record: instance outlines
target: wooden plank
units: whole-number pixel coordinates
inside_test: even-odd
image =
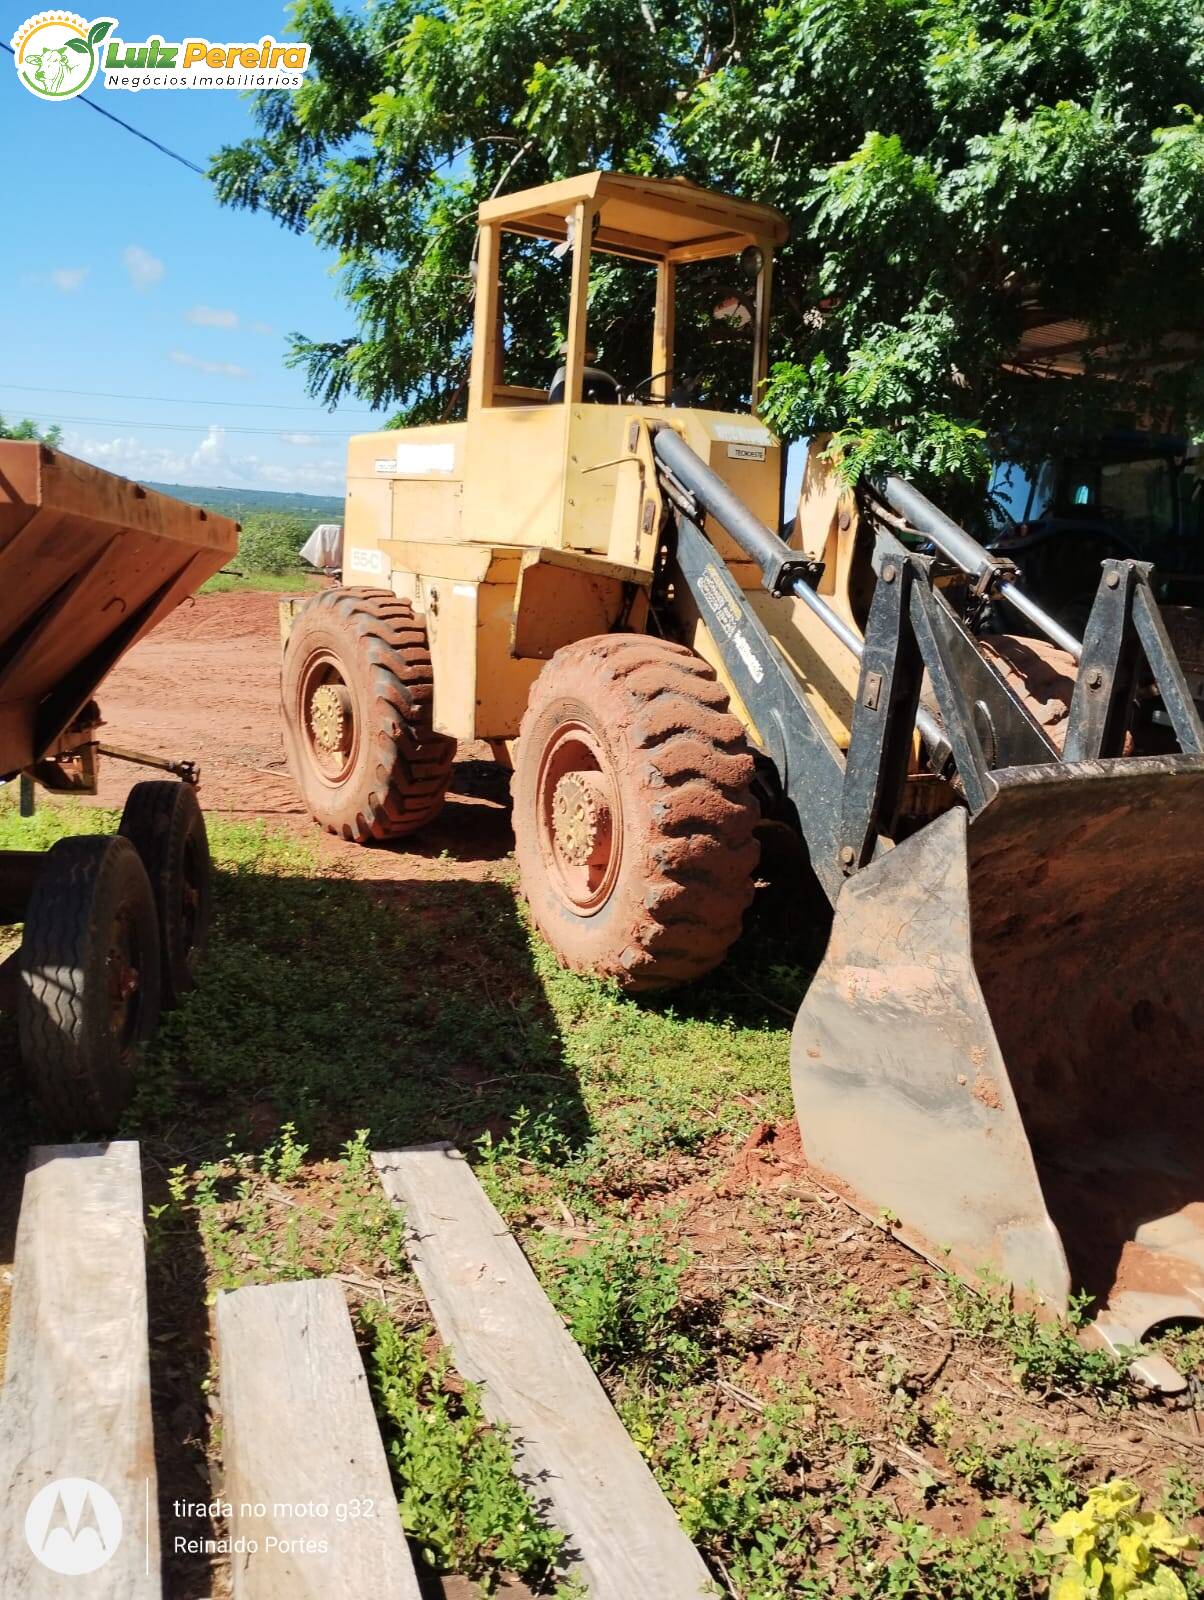
[[[235,1542],[232,1563],[234,1600],[340,1600],[349,1595],[381,1600],[420,1600],[420,1593],[397,1508],[384,1451],[342,1289],[335,1281],[309,1281],[243,1288],[219,1296],[216,1314],[223,1418],[224,1490],[232,1539],[249,1541],[243,1552]]]
[[[439,1144],[373,1155],[386,1192],[406,1209],[408,1252],[443,1340],[450,1346],[461,1375],[482,1387],[482,1404],[491,1419],[512,1428],[521,1474],[533,1480],[535,1496],[547,1499],[553,1519],[567,1534],[575,1565],[595,1600],[631,1600],[637,1596],[656,1596],[658,1600],[699,1600],[714,1593],[713,1580],[608,1400],[590,1366],[541,1289],[518,1244],[486,1196],[462,1155],[451,1145]]]
[[[0,1594],[7,1600],[47,1600],[85,1589],[89,1600],[146,1600],[161,1596],[156,1478],[150,1401],[144,1237],[139,1150],[135,1142],[34,1148],[25,1181],[17,1234],[5,1384],[0,1396]]]

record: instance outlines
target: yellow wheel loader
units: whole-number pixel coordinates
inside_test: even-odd
[[[539,929],[566,963],[644,990],[699,977],[724,958],[751,898],[762,812],[791,820],[835,912],[830,943],[795,1023],[791,1074],[808,1158],[867,1211],[889,1213],[912,1244],[970,1276],[990,1267],[1035,1300],[1064,1311],[1074,1288],[1098,1298],[1097,1333],[1119,1351],[1161,1320],[1204,1315],[1204,1145],[1200,1106],[1204,997],[1190,970],[1201,947],[1204,731],[1139,561],[1106,561],[1083,639],[1070,635],[1025,595],[1013,571],[897,478],[854,493],[815,449],[789,536],[779,537],[781,448],[753,410],[710,410],[685,382],[674,329],[680,273],[698,263],[732,261],[748,344],[748,398],[765,378],[772,257],[787,231],[778,213],[678,182],[595,172],[482,205],[467,419],[351,440],[341,587],[312,600],[292,621],[282,668],[290,763],[315,819],[350,840],[388,840],[425,823],[442,803],[456,741],[486,740],[513,774],[514,824],[522,886]],[[508,383],[501,254],[514,234],[565,257],[568,338],[546,389]],[[588,365],[590,261],[609,252],[653,274],[647,373],[613,375]],[[1033,637],[980,637],[982,621],[1002,596],[1027,619]],[[1157,694],[1178,749],[1152,738],[1148,708]],[[1168,1364],[1148,1358],[1145,1376],[1173,1387]]]

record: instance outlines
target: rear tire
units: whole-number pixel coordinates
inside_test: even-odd
[[[211,907],[211,868],[205,821],[193,786],[175,781],[144,781],[133,785],[123,811],[119,833],[133,844],[145,866],[155,899],[159,925],[162,964],[161,997],[163,1009],[173,1009],[195,984],[195,967],[207,944]]]
[[[522,888],[541,933],[568,967],[614,978],[630,991],[663,988],[699,977],[720,963],[741,930],[743,914],[752,898],[758,846],[753,833],[760,814],[750,789],[755,769],[740,722],[729,713],[727,696],[708,664],[681,645],[643,635],[613,635],[579,641],[556,652],[535,682],[521,726],[514,775],[514,825]]]
[[[1020,698],[1059,750],[1063,748],[1078,667],[1072,655],[1044,639],[1011,634],[981,636],[978,641],[984,653]]]
[[[443,806],[456,747],[454,740],[432,730],[433,673],[425,626],[410,604],[387,590],[342,588],[322,593],[297,614],[288,641],[281,676],[286,745],[291,769],[313,818],[330,832],[360,844],[403,836],[431,821]]]
[[[52,847],[28,903],[18,961],[19,983],[17,1017],[22,1057],[33,1089],[54,1132],[65,1136],[84,1131],[111,1132],[132,1093],[138,1049],[153,1035],[160,1009],[160,947],[154,896],[137,849],[125,838],[115,837],[69,837]]]

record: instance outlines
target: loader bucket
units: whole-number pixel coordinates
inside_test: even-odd
[[[1204,894],[1204,760],[1179,756],[1031,767],[996,773],[1000,791],[972,820],[964,809],[951,810],[850,878],[838,896],[830,944],[796,1021],[792,1050],[792,1087],[809,1161],[867,1211],[892,1213],[904,1237],[969,1278],[987,1266],[1023,1291],[1064,1311],[1071,1289],[1089,1291],[1126,1344],[1163,1319],[1204,1316]]]

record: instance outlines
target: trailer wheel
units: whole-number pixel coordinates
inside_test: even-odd
[[[642,635],[613,635],[579,641],[556,652],[534,684],[520,730],[514,777],[514,824],[522,887],[538,927],[565,964],[617,979],[626,989],[651,990],[692,980],[718,965],[741,930],[743,914],[751,900],[758,848],[753,832],[760,814],[750,789],[755,767],[741,728],[711,667],[682,645]]]
[[[195,967],[207,943],[211,909],[211,880],[210,857],[204,817],[192,784],[172,781],[144,781],[133,785],[124,807],[119,832],[134,845],[146,869],[156,903],[162,960],[161,997],[163,1009],[173,1009],[195,984]]]
[[[18,961],[18,1026],[23,1063],[49,1123],[57,1133],[110,1132],[132,1093],[137,1050],[154,1032],[160,1009],[160,958],[158,925],[152,889],[138,852],[126,838],[72,837],[53,845],[28,903]]]
[[[386,590],[360,588],[325,591],[297,614],[287,644],[281,676],[286,745],[291,769],[312,816],[328,831],[359,843],[405,835],[431,821],[443,806],[456,746],[454,740],[432,729],[433,674],[425,626],[410,604]]]

